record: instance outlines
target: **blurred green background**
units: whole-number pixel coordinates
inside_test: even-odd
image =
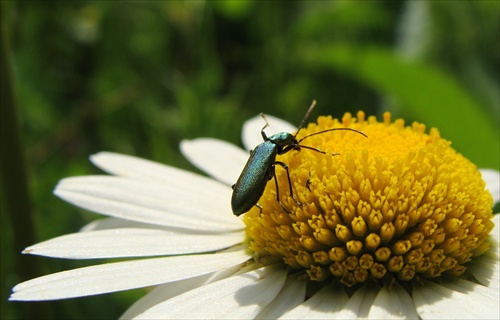
[[[443,137],[452,141],[452,146],[479,166],[499,169],[499,125],[500,1],[192,1],[127,1],[1,1],[2,69],[2,121],[1,264],[0,319],[32,317],[68,319],[115,318],[144,293],[143,289],[100,296],[51,302],[11,303],[6,301],[13,285],[32,277],[101,262],[97,261],[68,261],[19,255],[20,251],[27,245],[75,231],[100,216],[78,209],[54,197],[51,193],[59,178],[100,173],[88,161],[88,155],[104,150],[134,155],[191,170],[196,170],[179,154],[178,145],[181,139],[207,136],[219,138],[240,145],[240,131],[243,121],[261,112],[276,115],[297,125],[313,99],[319,101],[313,116],[330,114],[336,117],[359,110],[379,116],[385,111],[391,111],[394,117],[404,117],[407,123],[418,121],[439,128]]]

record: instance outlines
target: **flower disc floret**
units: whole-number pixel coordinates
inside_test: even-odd
[[[379,281],[390,278],[407,281],[420,277],[431,279],[443,276],[458,276],[465,272],[467,262],[487,251],[490,246],[488,235],[492,228],[492,199],[479,172],[474,164],[450,147],[450,142],[440,137],[439,131],[433,127],[428,134],[424,125],[416,122],[407,127],[402,119],[392,122],[390,113],[385,113],[381,123],[372,116],[366,119],[363,112],[358,112],[356,119],[347,112],[341,121],[324,116],[298,133],[297,139],[322,130],[345,127],[357,129],[366,134],[368,138],[350,131],[332,131],[307,138],[301,144],[324,150],[326,154],[305,149],[287,152],[276,159],[288,165],[295,196],[303,205],[297,204],[290,195],[286,173],[278,167],[276,171],[281,201],[290,213],[285,212],[277,202],[274,181],[269,181],[259,203],[263,211],[256,207],[246,213],[243,220],[247,226],[247,236],[256,261],[265,264],[282,261],[293,269],[305,272],[312,281],[336,279],[348,287],[371,280]]]

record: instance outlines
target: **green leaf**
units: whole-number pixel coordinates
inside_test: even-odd
[[[373,88],[382,94],[396,100],[405,113],[430,127],[435,127],[439,129],[442,137],[451,141],[453,147],[480,167],[499,168],[500,143],[498,121],[494,115],[487,114],[484,107],[454,78],[436,67],[413,61],[409,61],[387,49],[378,47],[354,47],[346,45],[333,45],[319,49],[309,48],[305,56],[306,60],[313,67],[330,68],[344,73]]]

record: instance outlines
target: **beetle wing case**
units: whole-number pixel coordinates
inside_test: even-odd
[[[231,203],[233,213],[238,216],[250,210],[258,201],[262,195],[269,179],[273,177],[275,159],[277,154],[277,146],[270,141],[265,141],[265,142],[257,146],[252,152],[241,174],[233,188]]]

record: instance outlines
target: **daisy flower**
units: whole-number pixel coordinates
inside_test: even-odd
[[[277,203],[275,181],[269,181],[257,207],[237,218],[230,210],[231,186],[237,179],[248,157],[248,152],[220,140],[204,138],[181,142],[181,150],[188,159],[215,179],[129,156],[103,152],[90,157],[92,162],[110,175],[64,178],[54,190],[57,196],[75,205],[109,217],[90,223],[77,233],[63,236],[26,248],[23,253],[69,259],[123,258],[144,258],[103,264],[56,273],[24,282],[14,288],[10,300],[25,301],[55,300],[101,294],[142,287],[155,286],[123,314],[122,318],[158,319],[163,318],[315,318],[499,318],[499,215],[492,215],[492,205],[500,200],[499,172],[492,170],[479,171],[474,164],[451,148],[434,127],[427,133],[422,123],[405,126],[403,119],[392,121],[389,113],[385,113],[382,122],[359,111],[355,118],[346,113],[341,120],[323,117],[298,132],[297,139],[315,132],[338,127],[354,128],[365,133],[367,138],[349,131],[328,132],[307,138],[307,145],[328,152],[324,154],[305,149],[294,150],[278,156],[277,160],[287,164],[294,194],[302,205],[297,204],[290,195],[286,171],[278,167],[276,174],[281,201],[288,212]],[[261,142],[262,118],[253,118],[243,128],[243,143],[249,150]],[[266,133],[297,130],[285,122],[269,116],[270,127]]]

